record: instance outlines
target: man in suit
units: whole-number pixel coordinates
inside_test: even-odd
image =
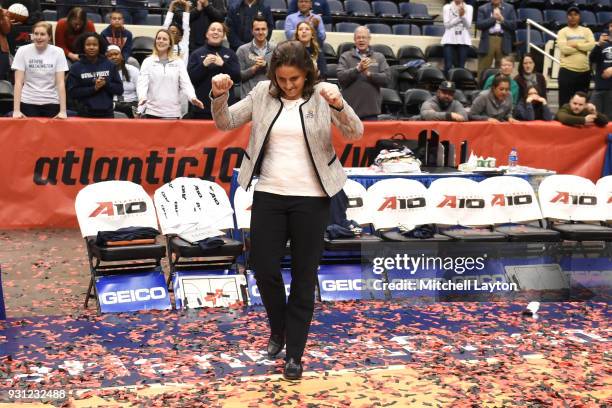
[[[503,55],[509,55],[512,51],[512,37],[513,33],[516,29],[516,15],[513,6],[500,0],[491,0],[490,3],[481,6],[478,10],[476,26],[481,32],[479,48],[479,62],[478,71],[479,75],[486,69],[490,67],[492,62],[495,61],[495,66],[499,68]]]

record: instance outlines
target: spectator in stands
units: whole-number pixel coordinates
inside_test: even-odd
[[[327,0],[314,0],[312,9],[313,13],[319,15],[322,19],[324,24],[331,24],[333,22],[330,9],[329,4]],[[287,13],[292,14],[298,12],[298,0],[288,0],[288,9]]]
[[[225,0],[192,0],[192,9],[190,13],[190,28],[189,51],[190,52],[205,45],[206,33],[211,22],[223,22],[226,13]],[[271,27],[269,27],[269,31],[271,31]]]
[[[52,117],[67,118],[66,107],[65,72],[69,69],[63,52],[60,48],[50,44],[52,36],[52,25],[43,21],[34,25],[32,34],[33,43],[20,47],[17,51],[12,66],[15,74],[13,118],[34,117]]]
[[[76,7],[80,7],[87,13],[98,13],[98,7],[95,6],[98,1],[94,0],[62,0],[60,1],[56,1],[57,18],[60,19],[66,17],[70,10]]]
[[[327,74],[327,67],[325,58],[321,48],[316,38],[316,33],[313,27],[308,22],[299,22],[293,38],[299,41],[305,46],[315,65],[315,68],[318,69],[319,78],[326,78]]]
[[[494,77],[491,89],[481,92],[473,101],[469,116],[471,121],[482,121],[497,122],[504,121],[515,122],[512,116],[512,98],[510,92],[510,81],[508,77],[502,74],[499,74]]]
[[[525,53],[522,58],[518,70],[518,74],[514,79],[518,85],[519,89],[519,99],[524,99],[527,95],[527,91],[530,87],[534,87],[537,89],[538,95],[545,99],[547,96],[547,85],[545,77],[540,73],[535,71],[535,62],[532,55],[528,53]]]
[[[594,35],[589,28],[580,25],[580,11],[577,7],[573,6],[567,9],[567,16],[568,26],[562,29],[558,32],[557,43],[561,51],[560,66],[558,77],[559,99],[559,106],[566,104],[569,100],[578,90],[587,93],[590,85],[591,73],[588,55],[595,45]]]
[[[215,123],[219,129],[230,130],[252,121],[250,140],[240,169],[239,184],[248,190],[254,172],[259,170],[260,176],[255,188],[251,220],[251,261],[263,303],[266,309],[271,334],[267,348],[268,359],[273,359],[282,351],[286,343],[284,378],[291,380],[301,379],[303,368],[301,359],[304,352],[313,315],[318,264],[323,250],[323,236],[330,217],[330,197],[341,191],[346,179],[341,163],[336,159],[332,141],[331,123],[335,124],[346,139],[359,139],[363,133],[362,123],[334,85],[317,82],[316,72],[309,56],[298,41],[284,41],[277,46],[272,57],[268,74],[270,81],[259,83],[247,97],[229,108],[227,102],[228,92],[234,84],[226,74],[213,77],[212,101]],[[292,275],[290,294],[287,301],[279,264],[286,247],[287,237],[291,237]]]
[[[28,17],[23,26],[32,26],[43,19],[42,16],[42,12],[40,2],[39,0],[4,0],[0,3],[2,8],[7,9],[13,4],[18,3],[23,5],[27,8],[28,12]]]
[[[376,120],[381,111],[382,100],[381,87],[387,87],[390,81],[390,68],[383,54],[370,49],[371,34],[368,28],[364,26],[359,26],[354,33],[355,48],[344,52],[340,57],[337,70],[337,74],[343,97],[351,105],[361,120]]]
[[[173,0],[170,4],[163,24],[163,28],[167,29],[173,37],[174,49],[173,47],[174,54],[182,58],[183,62],[187,65],[189,57],[190,23],[190,14],[191,4],[185,0]],[[182,13],[177,13],[177,9],[182,9]],[[178,15],[182,15],[180,22],[178,19]]]
[[[473,7],[467,4],[462,0],[454,0],[443,6],[443,18],[445,30],[441,40],[444,52],[444,69],[446,76],[452,67],[464,68],[468,53],[472,43],[470,31],[470,27],[472,23],[473,11]]]
[[[602,113],[598,113],[597,108],[592,103],[588,103],[587,94],[581,91],[577,91],[573,96],[568,103],[560,107],[556,117],[557,120],[566,125],[574,126],[591,125],[596,125],[602,127],[606,126],[608,122],[608,117]]]
[[[273,42],[267,41],[268,28],[266,20],[262,17],[255,17],[252,28],[253,34],[253,42],[240,46],[236,54],[240,65],[241,75],[241,87],[240,92],[243,99],[254,88],[257,83],[266,79],[266,73],[275,45]]]
[[[463,122],[469,119],[467,112],[461,103],[453,98],[456,90],[454,83],[450,81],[442,81],[435,96],[421,104],[420,115],[422,120],[431,121],[452,121]]]
[[[595,89],[591,97],[591,101],[596,107],[598,111],[604,113],[608,118],[612,118],[612,43],[610,39],[610,32],[612,32],[612,20],[608,25],[608,31],[601,34],[599,41],[590,54],[589,58],[591,64],[595,69]]]
[[[285,18],[285,34],[287,39],[294,39],[298,26],[300,22],[307,22],[313,27],[316,32],[316,37],[318,40],[321,50],[326,37],[325,27],[321,16],[313,13],[312,10],[312,0],[297,0],[298,11],[296,13],[290,14]]]
[[[82,34],[89,32],[95,32],[95,28],[93,22],[87,19],[86,13],[81,7],[76,7],[71,9],[66,18],[59,19],[55,29],[55,44],[59,47],[63,49],[66,56],[69,61],[74,62],[78,61],[80,57],[75,46],[75,40]]]
[[[124,62],[126,61],[131,57],[133,36],[131,32],[125,28],[123,15],[119,10],[113,10],[110,15],[110,24],[100,33],[108,45],[115,45],[120,47]]]
[[[190,57],[187,70],[192,83],[194,85],[197,97],[205,101],[209,96],[211,89],[211,81],[214,76],[221,73],[229,75],[233,82],[239,82],[241,77],[240,65],[236,54],[230,49],[222,46],[223,39],[227,32],[224,24],[216,22],[210,24],[207,34],[207,44],[193,52]],[[212,119],[210,106],[200,108],[190,107],[189,119]],[[230,104],[233,104],[236,99],[232,89],[230,92]]]
[[[205,106],[197,97],[182,59],[174,54],[172,37],[169,31],[165,29],[159,29],[155,37],[153,55],[145,59],[142,64],[138,80],[137,92],[139,100],[139,115],[146,118],[169,119],[179,119],[181,115],[181,101],[182,95],[186,95],[189,101],[201,109]]]
[[[8,42],[7,37],[11,30],[11,22],[8,16],[7,11],[0,7],[0,80],[6,80],[9,78],[10,68],[9,55],[9,51],[10,51]]]
[[[71,66],[67,81],[67,90],[70,97],[76,104],[78,115],[83,117],[98,118],[113,118],[114,97],[123,94],[123,85],[116,66],[106,58],[106,43],[98,33],[85,33],[78,37],[75,46],[82,58]]]
[[[491,67],[493,60],[498,68],[504,55],[509,55],[512,51],[512,42],[513,34],[516,28],[516,15],[513,6],[501,0],[491,0],[491,2],[478,8],[478,12],[476,26],[481,32],[479,47],[479,52],[480,56],[478,70],[479,75],[486,69]]]
[[[264,17],[268,23],[268,35],[267,40],[270,40],[273,28],[273,20],[272,13],[269,6],[267,6],[263,0],[243,0],[229,8],[229,10],[226,22],[229,30],[228,39],[230,46],[234,51],[244,44],[252,41],[252,22],[255,16],[259,15]]]
[[[116,0],[116,6],[117,10],[121,11],[127,24],[143,25],[147,23],[148,9],[148,0]]]
[[[546,99],[539,95],[537,86],[529,86],[525,97],[520,100],[515,109],[514,114],[514,118],[521,121],[529,121],[538,120],[549,121],[553,120],[553,116],[554,116],[548,107]]]
[[[116,66],[123,85],[123,94],[114,96],[115,105],[114,110],[126,114],[129,118],[133,118],[138,106],[137,85],[138,81],[139,71],[135,66],[126,63],[124,59],[120,48],[116,45],[109,45],[106,54],[107,58]]]
[[[514,69],[514,60],[512,56],[504,56],[501,61],[500,72],[499,74],[503,75],[508,78],[510,84],[510,88],[512,99],[513,105],[517,105],[519,98],[519,94],[520,92],[518,83],[512,78],[512,74]],[[490,89],[493,82],[495,76],[491,74],[487,79],[484,84],[483,89]]]

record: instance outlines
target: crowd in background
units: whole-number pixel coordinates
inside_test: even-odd
[[[230,91],[230,104],[246,96],[257,83],[267,79],[267,67],[276,44],[270,41],[273,25],[272,14],[265,0],[237,0],[228,4],[221,0],[175,0],[170,3],[161,29],[155,35],[152,54],[139,63],[132,57],[133,36],[124,24],[140,21],[138,0],[118,0],[116,8],[110,13],[110,24],[98,35],[87,15],[87,4],[60,11],[67,15],[58,21],[54,33],[50,24],[40,21],[32,23],[31,43],[18,48],[13,56],[7,39],[14,23],[5,9],[0,9],[0,78],[14,78],[14,95],[13,118],[41,116],[65,118],[70,115],[103,118],[121,117],[211,119],[210,102],[211,78],[218,73],[227,73],[238,86]],[[513,33],[516,28],[516,14],[512,5],[501,0],[491,0],[477,9],[476,26],[480,33],[478,72],[484,89],[467,106],[454,99],[457,85],[449,81],[442,82],[432,97],[421,105],[420,114],[412,119],[460,121],[476,120],[503,121],[556,120],[573,125],[605,125],[612,112],[612,45],[607,30],[596,40],[590,29],[580,24],[580,10],[572,5],[567,10],[567,26],[558,32],[557,43],[561,53],[559,76],[559,110],[555,114],[548,108],[546,79],[536,68],[536,61],[531,54],[522,54],[516,76],[512,49]],[[325,23],[332,20],[326,0],[291,0],[284,28],[286,39],[299,41],[307,50],[317,68],[321,80],[336,76],[343,95],[362,120],[377,120],[381,113],[382,89],[391,85],[391,71],[385,56],[370,47],[371,35],[368,27],[360,26],[354,31],[354,47],[340,54],[335,74],[328,71],[323,50],[326,38]],[[472,41],[471,28],[475,8],[461,0],[453,0],[443,7],[444,33],[441,40],[444,52],[444,74],[455,68],[464,68]],[[20,1],[33,9],[28,19],[41,18],[33,2]],[[483,77],[492,66],[499,67],[499,73]],[[593,78],[595,85],[589,97],[590,83]]]

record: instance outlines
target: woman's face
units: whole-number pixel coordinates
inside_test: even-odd
[[[536,88],[532,87],[528,90],[527,94],[527,98],[531,96],[539,96],[539,94]]]
[[[287,99],[299,99],[302,95],[306,78],[306,72],[294,66],[283,65],[276,68],[275,76],[279,87],[282,92],[282,96]]]
[[[523,70],[526,74],[530,74],[534,71],[535,65],[535,64],[532,58],[528,57],[525,57],[522,64],[523,68]]]
[[[80,32],[83,28],[83,24],[81,20],[77,18],[74,18],[70,20],[70,26],[71,26],[73,31],[76,32]]]
[[[110,50],[109,52],[108,50],[106,55],[108,59],[116,65],[119,65],[122,61],[122,55],[120,51],[114,50]]]
[[[297,40],[305,44],[309,44],[312,39],[312,32],[310,26],[307,24],[300,24],[297,30]]]
[[[178,44],[181,40],[182,38],[178,29],[175,25],[171,25],[168,29],[172,36],[175,44]]]
[[[158,53],[163,53],[168,52],[168,50],[170,46],[170,38],[166,32],[159,32],[156,37],[155,42],[156,49]]]
[[[493,90],[495,98],[500,101],[507,99],[510,93],[510,88],[509,83],[504,81],[504,82],[499,83]]]
[[[225,33],[222,24],[217,22],[210,25],[206,34],[207,44],[214,46],[218,46],[222,43]]]
[[[49,44],[50,40],[50,38],[47,31],[44,27],[37,27],[33,32],[32,36],[32,40],[37,48],[44,48]]]
[[[96,58],[99,54],[99,42],[97,38],[93,37],[89,37],[85,40],[84,47],[84,52],[86,57],[91,59]]]

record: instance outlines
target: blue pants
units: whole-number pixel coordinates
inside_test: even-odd
[[[460,44],[446,44],[443,46],[444,62],[444,72],[446,76],[449,70],[453,68],[464,68],[468,53],[469,46]]]

